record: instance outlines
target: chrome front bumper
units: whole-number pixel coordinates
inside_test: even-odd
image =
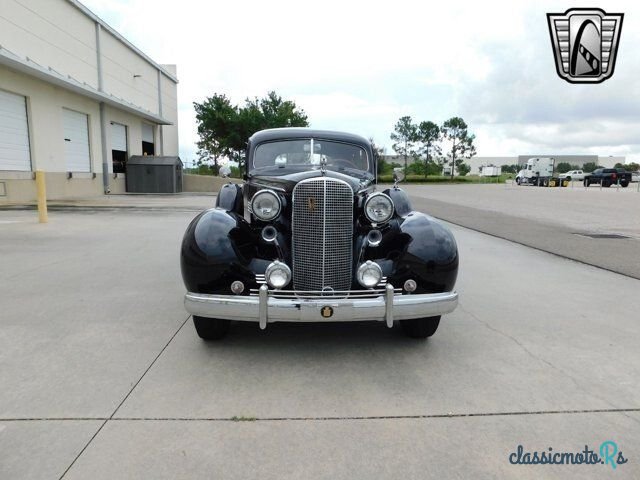
[[[458,293],[454,291],[441,293],[401,295],[397,293],[391,285],[387,285],[378,296],[356,296],[352,298],[315,297],[299,298],[295,296],[286,296],[263,285],[254,296],[213,295],[188,292],[185,296],[185,308],[190,314],[203,317],[243,321],[258,321],[261,329],[266,328],[267,323],[282,322],[305,322],[385,321],[388,327],[392,328],[394,320],[402,320],[442,315],[454,311],[458,302]]]

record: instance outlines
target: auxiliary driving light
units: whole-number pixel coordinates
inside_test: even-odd
[[[417,286],[417,285],[416,281],[412,279],[409,279],[405,281],[404,286],[404,290],[410,293],[414,292],[416,290]]]
[[[235,294],[237,295],[242,293],[243,292],[245,287],[244,286],[243,282],[239,281],[235,280],[237,281],[232,282],[231,287],[231,291]]]
[[[291,280],[291,271],[289,267],[284,263],[276,260],[270,264],[267,268],[265,272],[265,277],[267,282],[271,287],[276,289],[280,289],[286,286]]]
[[[366,288],[372,288],[378,284],[382,278],[382,271],[380,266],[376,263],[369,260],[364,263],[358,267],[357,274],[357,279],[360,284],[361,285]]]

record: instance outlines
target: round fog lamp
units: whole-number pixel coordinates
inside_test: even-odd
[[[244,290],[244,286],[243,282],[239,281],[233,281],[231,285],[231,291],[235,294],[241,294]]]
[[[416,284],[415,280],[409,279],[410,280],[406,280],[404,284],[404,290],[410,293],[414,292],[415,291],[417,287],[417,282]]]
[[[276,289],[280,289],[284,287],[290,282],[291,278],[291,271],[289,267],[284,263],[279,261],[273,261],[267,268],[265,272],[265,277],[267,282],[271,287]]]
[[[369,260],[358,267],[357,274],[357,279],[360,284],[361,285],[366,288],[372,288],[378,284],[382,278],[382,271],[380,266],[376,263]]]

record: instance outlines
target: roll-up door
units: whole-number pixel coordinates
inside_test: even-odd
[[[63,109],[63,127],[65,147],[65,156],[66,170],[70,172],[91,172],[91,167],[88,126],[88,115],[64,108]]]
[[[112,150],[127,152],[127,137],[126,126],[121,124],[113,123],[112,126]]]
[[[26,106],[26,97],[6,92],[0,90],[0,170],[6,170],[31,171],[31,164],[30,147]]]

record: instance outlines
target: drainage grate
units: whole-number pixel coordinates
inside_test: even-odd
[[[573,233],[576,235],[597,239],[627,239],[631,237],[629,237],[624,235],[611,233]]]

